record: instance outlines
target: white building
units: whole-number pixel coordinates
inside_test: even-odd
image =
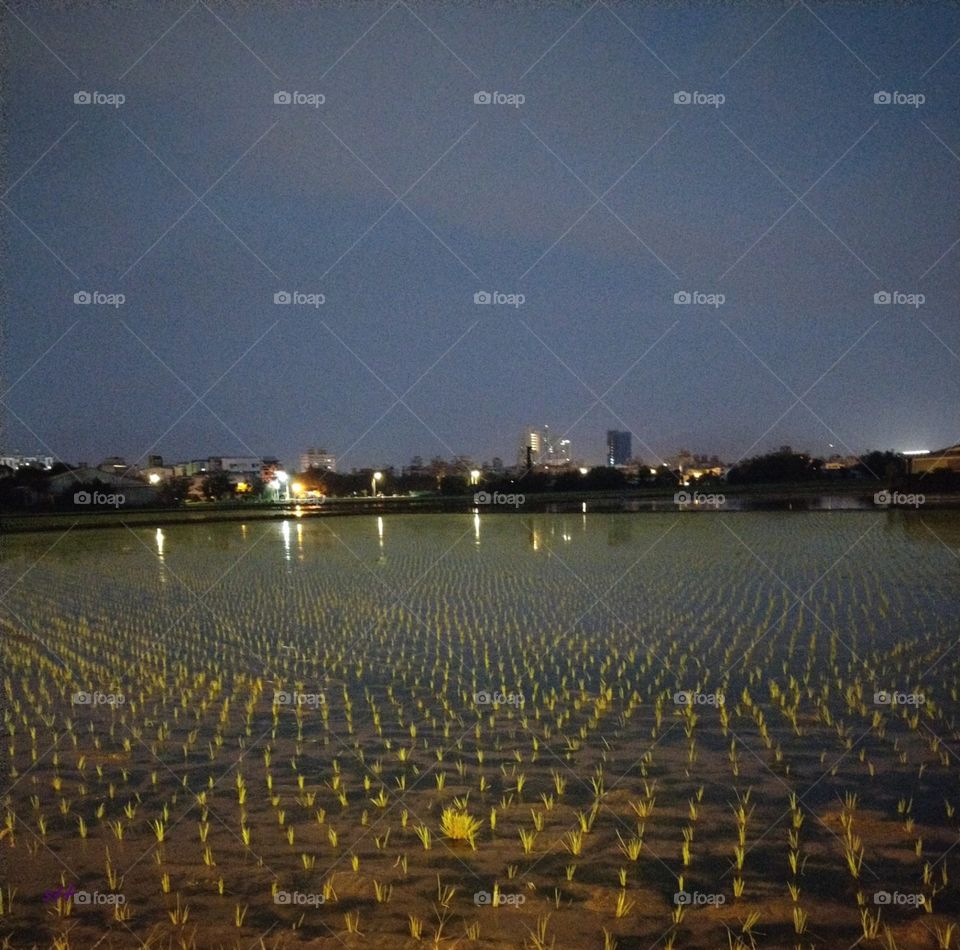
[[[9,456],[0,456],[0,466],[7,466],[15,471],[19,468],[24,467],[36,467],[48,470],[54,465],[54,458],[51,456],[39,456],[11,455]]]
[[[311,468],[324,469],[331,471],[336,471],[336,458],[330,454],[323,448],[310,448],[300,456],[300,471],[304,472]]]
[[[175,476],[191,476],[216,472],[224,472],[237,475],[259,475],[261,471],[264,460],[258,457],[211,457],[178,463],[164,468],[170,468]]]

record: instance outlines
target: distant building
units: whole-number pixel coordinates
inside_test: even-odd
[[[272,457],[264,457],[256,461],[259,463],[257,473],[262,480],[268,484],[274,481],[278,471],[283,471],[283,466],[278,458]]]
[[[946,471],[960,474],[960,443],[949,447],[921,455],[907,455],[908,472],[913,475],[931,474],[938,471]]]
[[[329,454],[325,448],[310,448],[300,456],[300,471],[304,472],[311,468],[326,470],[336,472],[336,459],[334,455]]]
[[[121,476],[137,472],[137,467],[128,465],[122,457],[114,456],[105,459],[96,467],[101,473],[121,475]]]
[[[572,466],[571,440],[551,433],[549,425],[544,425],[542,429],[529,427],[523,432],[518,454],[518,466],[522,469],[526,468],[529,454],[530,464],[535,467],[554,469],[562,469]]]
[[[170,469],[173,475],[189,477],[217,472],[224,472],[237,475],[259,475],[264,461],[258,457],[236,457],[217,456],[199,459],[176,463],[170,466],[155,466],[160,469]]]
[[[5,466],[15,471],[19,468],[30,467],[48,470],[54,465],[54,459],[52,456],[11,454],[13,455],[0,456],[0,466]]]
[[[627,465],[632,456],[632,437],[630,431],[607,430],[607,447],[606,460],[608,466],[623,466]]]
[[[104,493],[123,495],[123,506],[135,507],[155,504],[157,500],[157,493],[155,489],[141,480],[118,473],[107,471],[101,466],[95,468],[87,467],[70,470],[50,477],[47,482],[49,494],[56,496],[75,496],[75,503],[83,505],[92,503],[88,492],[84,492],[81,486],[100,485]]]
[[[856,467],[860,464],[860,460],[858,456],[843,456],[834,454],[824,461],[824,469],[830,471],[838,471],[852,469]]]
[[[210,457],[208,461],[208,472],[226,472],[232,474],[248,474],[260,471],[262,460],[258,457]]]
[[[534,466],[540,465],[543,451],[543,436],[539,429],[527,426],[521,437],[517,460],[518,466],[525,468],[528,462]]]
[[[556,435],[550,432],[549,427],[544,426],[544,450],[541,457],[542,464],[549,468],[556,469],[569,467],[572,463],[571,452],[571,441],[561,435]]]
[[[727,468],[716,455],[693,454],[683,448],[677,455],[666,460],[669,468],[679,474],[684,485],[688,484],[691,479],[698,479],[706,477],[721,477]]]

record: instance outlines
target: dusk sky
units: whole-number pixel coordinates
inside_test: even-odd
[[[514,460],[524,424],[547,425],[571,439],[575,458],[600,463],[607,429],[630,429],[635,453],[652,464],[684,447],[732,461],[786,444],[818,454],[941,447],[960,441],[960,7],[954,4],[799,3],[390,4],[228,3],[4,4],[6,161],[1,212],[6,249],[0,448],[93,462],[115,453],[134,463],[153,452],[170,461],[220,454],[277,455],[292,465],[307,446],[326,446],[342,468],[406,464],[412,455]],[[281,291],[324,296],[322,305],[273,303]],[[522,305],[474,303],[477,292],[523,295]],[[80,292],[125,296],[122,305],[74,303]],[[722,304],[674,302],[682,291],[716,301]],[[274,103],[277,92],[297,93],[311,101]],[[509,101],[474,103],[481,90]],[[75,103],[81,90],[109,101]]]

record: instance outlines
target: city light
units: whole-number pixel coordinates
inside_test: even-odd
[[[158,473],[154,472],[149,475],[149,483],[155,485],[161,481],[161,477]]]
[[[481,475],[481,471],[473,468],[470,472],[470,485],[478,485]]]
[[[383,479],[383,473],[379,471],[373,472],[371,485],[372,489],[372,495],[375,496],[377,495],[377,482]]]
[[[297,496],[304,494],[305,490],[305,486],[299,482],[293,482],[290,487],[293,494]]]

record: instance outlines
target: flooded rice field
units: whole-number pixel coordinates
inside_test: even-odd
[[[7,537],[0,550],[3,717],[0,850],[0,945],[10,947],[449,948],[929,948],[957,946],[960,821],[960,513],[872,512],[411,515],[121,529]]]

